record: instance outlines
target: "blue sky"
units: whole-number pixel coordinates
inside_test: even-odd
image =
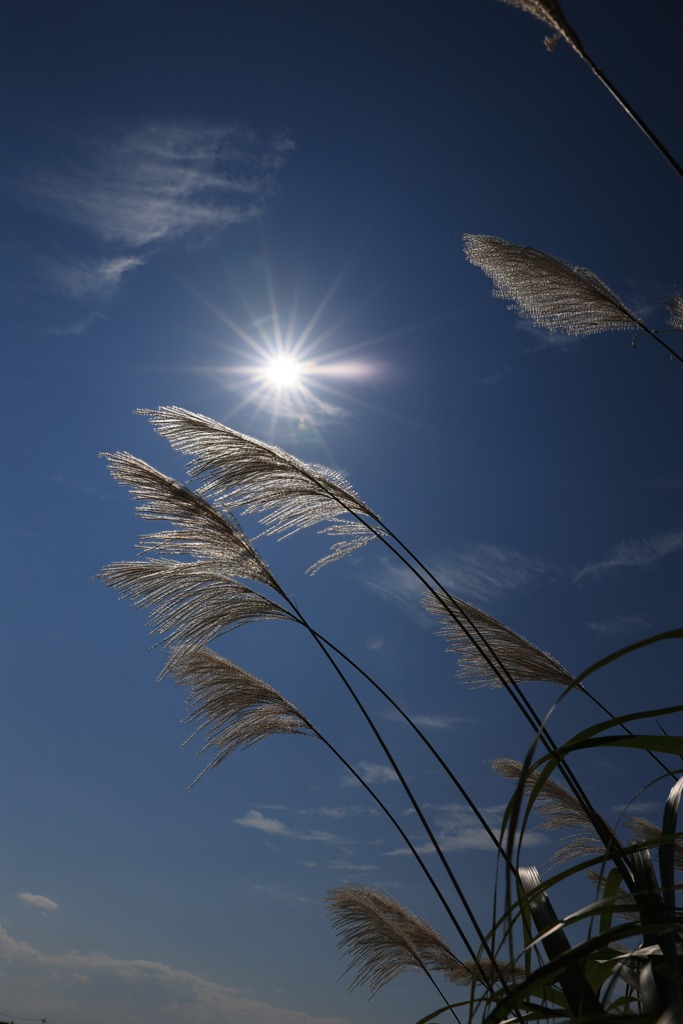
[[[663,301],[680,289],[680,181],[564,45],[546,53],[541,23],[494,0],[386,4],[124,1],[25,2],[4,7],[0,42],[3,95],[0,240],[6,495],[2,511],[6,572],[3,851],[0,893],[0,1015],[82,1024],[230,1021],[234,1024],[371,1024],[417,1019],[436,1006],[428,983],[408,975],[372,999],[337,980],[342,967],[321,901],[328,888],[351,880],[383,886],[446,933],[448,926],[392,830],[324,748],[307,737],[280,737],[240,753],[186,792],[202,765],[188,745],[181,692],[153,683],[165,660],[146,634],[145,617],[93,578],[104,563],[131,557],[139,530],[128,495],[111,480],[99,451],[128,450],[171,474],[183,474],[183,462],[133,409],[179,404],[336,469],[457,595],[488,610],[576,672],[612,649],[681,624],[681,370],[654,342],[621,332],[580,339],[546,335],[491,296],[491,283],[462,254],[463,233],[493,234],[590,268],[650,325],[664,327]],[[264,555],[317,627],[358,660],[420,721],[496,826],[508,791],[486,766],[493,756],[523,757],[529,737],[502,693],[463,687],[410,578],[374,544],[312,578],[304,570],[326,550],[314,533],[262,544]],[[565,11],[592,54],[680,158],[679,45],[683,24],[680,4],[567,0]],[[264,623],[224,637],[216,648],[287,695],[336,743],[400,814],[407,812],[390,771],[317,651],[287,623]],[[368,694],[472,900],[487,917],[495,860],[475,822],[387,711]],[[618,712],[673,703],[679,691],[675,652],[661,646],[596,676],[599,697]],[[595,798],[608,814],[635,794],[647,770],[635,758],[587,764]],[[267,380],[269,360],[290,349],[302,364],[303,379],[292,389]],[[577,700],[557,728],[564,734],[593,714]],[[552,849],[538,835],[529,853],[542,868]],[[556,695],[531,683],[540,708]]]

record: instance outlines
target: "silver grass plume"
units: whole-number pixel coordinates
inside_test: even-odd
[[[405,971],[420,970],[427,974],[433,970],[444,973],[449,980],[462,982],[463,970],[469,981],[472,977],[450,950],[441,936],[426,922],[409,911],[388,894],[357,885],[346,885],[330,890],[326,898],[334,928],[338,936],[338,946],[346,951],[350,961],[347,971],[356,970],[356,977],[350,989],[367,983],[371,995]]]
[[[305,463],[275,446],[241,433],[207,417],[176,407],[162,406],[155,411],[143,410],[158,433],[167,439],[172,446],[190,457],[189,475],[202,481],[201,492],[213,497],[221,507],[228,506],[240,509],[244,514],[259,514],[264,535],[289,536],[304,528],[327,523],[322,532],[347,536],[347,540],[335,543],[332,554],[316,564],[315,569],[359,548],[374,536],[373,531],[360,524],[355,517],[372,520],[374,529],[379,533],[379,519],[339,473],[323,466]]]
[[[640,921],[640,915],[633,894],[620,887],[610,897],[615,915],[622,919]],[[608,877],[603,873],[591,870],[586,873],[586,877],[595,884],[599,899],[606,899],[604,894]],[[609,943],[615,948],[618,944]]]
[[[557,35],[562,38],[580,55],[584,55],[583,47],[578,37],[567,20],[561,7],[557,0],[501,0],[510,5],[516,7],[534,16],[551,28]],[[547,48],[551,49],[554,44],[555,39],[545,39]]]
[[[117,589],[136,606],[151,609],[149,619],[151,635],[165,635],[165,645],[188,644],[194,648],[203,646],[221,634],[246,623],[271,619],[295,620],[290,613],[271,600],[226,575],[225,568],[220,561],[200,562],[181,562],[168,559],[149,559],[140,561],[113,563],[103,568],[98,575],[107,585]]]
[[[550,779],[546,779],[534,804],[535,811],[545,819],[539,828],[549,831],[568,828],[576,829],[578,834],[553,853],[551,860],[559,864],[565,863],[577,856],[591,856],[605,847],[596,834],[594,826],[579,800],[562,785]],[[523,777],[525,790],[528,794],[536,785],[541,777],[538,771],[524,771],[523,764],[510,758],[497,758],[490,763],[492,767],[500,776],[519,782]]]
[[[654,849],[664,841],[671,842],[669,835],[663,840],[662,829],[648,820],[641,817],[633,817],[627,820],[627,825],[639,841],[644,842],[651,842]],[[673,859],[674,867],[679,871],[683,871],[683,842],[679,840],[673,842]]]
[[[567,686],[573,684],[574,678],[558,661],[485,612],[466,602],[444,595],[438,599],[429,593],[424,600],[424,606],[431,613],[441,618],[443,624],[438,633],[448,641],[448,650],[459,655],[458,675],[470,684],[497,687],[503,686],[509,678],[516,683],[528,681],[548,681]],[[478,644],[473,644],[472,635]]]
[[[464,250],[468,260],[482,270],[493,280],[495,297],[510,299],[520,315],[527,317],[537,326],[552,332],[560,331],[570,335],[588,335],[614,329],[630,329],[643,330],[644,326],[600,279],[587,269],[572,266],[564,261],[535,249],[514,244],[492,236],[465,234]]]
[[[207,648],[195,650],[184,647],[172,654],[166,669],[179,685],[188,688],[187,700],[188,714],[184,722],[197,726],[187,743],[202,733],[204,744],[198,754],[214,753],[213,758],[194,781],[192,787],[207,772],[220,764],[231,754],[241,747],[245,748],[266,737],[281,734],[301,734],[316,735],[314,728],[301,712],[278,692],[263,681]]]
[[[140,539],[139,547],[146,553],[169,555],[188,555],[198,559],[222,564],[227,574],[261,583],[279,592],[280,588],[266,564],[248,540],[233,515],[221,513],[201,496],[143,461],[127,453],[105,454],[112,477],[119,483],[128,487],[133,497],[140,502],[137,513],[141,519],[168,521],[175,529],[149,534]]]
[[[680,295],[675,295],[668,304],[669,312],[669,322],[674,329],[683,330],[683,299]]]

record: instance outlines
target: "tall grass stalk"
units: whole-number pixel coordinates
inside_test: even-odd
[[[610,653],[577,674],[486,612],[453,594],[417,555],[336,471],[303,462],[279,448],[185,409],[166,405],[146,413],[156,431],[189,460],[184,484],[125,452],[106,456],[114,479],[130,490],[142,519],[166,525],[140,538],[140,559],[108,565],[99,573],[104,582],[149,612],[150,630],[169,650],[166,674],[185,690],[188,722],[209,761],[191,785],[241,749],[274,735],[304,735],[319,740],[363,789],[404,843],[453,932],[447,938],[388,893],[355,884],[336,887],[326,900],[354,985],[366,984],[373,993],[405,971],[419,970],[429,978],[439,1002],[418,1024],[427,1024],[445,1014],[472,1024],[537,1021],[595,1022],[625,1019],[670,1024],[682,1020],[683,911],[677,902],[683,847],[677,819],[683,794],[683,740],[660,725],[683,711],[683,704],[649,711],[613,712],[584,685],[598,671],[652,645],[683,639],[683,629],[671,629]],[[258,516],[263,536],[285,538],[311,527],[330,538],[330,550],[307,571],[315,573],[373,542],[419,583],[423,606],[438,621],[437,632],[458,659],[458,673],[472,684],[489,686],[514,705],[531,732],[522,759],[496,758],[491,767],[513,788],[499,827],[488,821],[465,781],[381,682],[319,629],[277,578],[242,525],[243,516]],[[420,824],[426,846],[408,835],[397,815],[351,762],[349,754],[276,689],[207,647],[237,628],[276,619],[302,628],[368,728]],[[537,250],[490,236],[467,234],[465,256],[493,280],[495,293],[543,329],[584,336],[614,329],[647,335],[678,362],[683,357],[593,273]],[[409,727],[447,784],[463,799],[495,853],[490,913],[477,911],[436,833],[429,805],[420,802],[365,697],[367,686]],[[656,782],[669,782],[659,824],[634,815],[611,822],[594,803],[576,765],[580,754],[620,750],[655,768],[655,778],[642,776],[641,792]],[[541,20],[554,34],[549,47],[562,38],[587,65],[682,178],[683,169],[590,58],[557,0],[504,0]],[[580,698],[603,716],[560,743],[549,730],[569,696]],[[530,831],[540,819],[539,829],[560,835],[546,876],[526,861]],[[568,914],[558,915],[555,901],[587,875],[593,890],[592,900]],[[551,683],[558,696],[549,711],[540,712],[526,687],[530,683]],[[668,303],[670,329],[683,328],[683,300],[677,296]],[[440,870],[429,869],[424,849],[435,851]]]
[[[524,681],[546,679],[561,688],[561,698],[571,692],[586,693],[581,681],[596,669],[594,665],[575,678],[554,659],[479,609],[451,595],[424,564],[338,476],[322,467],[309,466],[269,445],[179,408],[159,408],[150,419],[174,446],[190,456],[189,479],[200,483],[195,491],[125,452],[107,456],[113,477],[131,490],[143,520],[164,520],[171,527],[142,537],[142,554],[155,556],[132,563],[113,563],[100,573],[104,581],[149,610],[152,629],[173,649],[165,672],[188,689],[189,720],[204,734],[203,750],[214,754],[205,771],[216,767],[238,748],[276,733],[306,733],[320,739],[362,785],[405,843],[443,907],[466,956],[459,956],[392,898],[362,888],[341,887],[330,896],[331,914],[360,982],[370,979],[373,990],[406,968],[424,970],[443,999],[435,972],[458,984],[469,981],[468,1019],[494,1020],[508,1010],[537,1019],[542,1009],[555,1018],[568,1010],[574,1018],[610,1016],[623,999],[626,969],[611,945],[625,930],[612,924],[613,913],[624,911],[622,891],[628,891],[638,923],[629,925],[628,936],[638,927],[649,951],[641,970],[627,969],[629,990],[639,980],[637,1006],[655,1005],[645,982],[652,973],[652,989],[662,1010],[679,1005],[679,984],[670,978],[680,917],[672,877],[677,838],[674,823],[682,786],[676,783],[665,808],[665,824],[656,836],[634,825],[639,842],[631,848],[596,809],[569,763],[577,751],[606,745],[643,750],[652,755],[683,753],[683,744],[677,738],[632,732],[629,726],[652,715],[612,716],[558,746],[521,686]],[[357,550],[359,529],[365,529],[422,582],[427,608],[442,621],[442,632],[472,681],[497,686],[511,697],[533,730],[525,762],[497,762],[494,767],[517,784],[498,834],[475,812],[505,871],[504,907],[489,928],[477,916],[402,769],[342,665],[371,685],[411,725],[417,736],[473,811],[477,806],[462,781],[383,686],[310,623],[267,565],[238,522],[244,511],[259,515],[267,533],[291,534],[313,524],[334,537],[351,536],[342,553]],[[370,729],[398,779],[441,863],[465,919],[463,922],[442,882],[439,882],[393,813],[342,752],[278,692],[204,647],[223,633],[256,620],[284,619],[305,628]],[[576,915],[558,919],[549,896],[549,890],[578,873],[576,868],[543,881],[535,867],[524,866],[519,860],[534,807],[544,817],[547,828],[580,828],[581,838],[563,842],[556,861],[580,858],[580,870],[599,867],[599,878],[618,877],[621,903],[606,904],[604,886],[598,900]],[[594,938],[573,945],[564,931],[568,924],[587,919]],[[650,847],[659,851],[662,879],[658,881],[648,858]],[[599,996],[605,978],[616,976],[619,995],[608,984],[609,1004]],[[682,630],[643,642],[681,637]],[[443,1002],[442,1011],[456,1012],[455,1003]],[[550,778],[557,771],[565,785]]]

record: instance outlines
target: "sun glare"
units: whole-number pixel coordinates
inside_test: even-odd
[[[272,358],[265,368],[265,376],[267,381],[274,386],[281,388],[291,388],[297,385],[301,380],[303,369],[303,365],[290,356],[283,355]]]

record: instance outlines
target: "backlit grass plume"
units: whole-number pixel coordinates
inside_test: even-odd
[[[166,555],[187,555],[221,564],[226,573],[257,582],[279,592],[278,584],[266,564],[246,537],[241,527],[232,514],[225,511],[220,512],[201,496],[143,461],[127,453],[106,454],[111,474],[118,483],[128,487],[133,497],[141,503],[136,510],[141,519],[166,521],[175,528],[140,537],[139,548],[146,553]]]
[[[459,656],[458,675],[469,684],[497,687],[504,686],[508,682],[546,681],[566,685],[572,685],[575,679],[558,661],[485,612],[467,602],[449,596],[428,594],[423,601],[426,610],[443,620],[439,635],[447,639],[449,651]],[[472,641],[472,634],[476,639],[476,645]]]
[[[563,38],[579,55],[583,55],[583,47],[578,37],[567,20],[561,7],[557,0],[502,0],[507,4],[518,8],[534,16],[543,22],[555,32],[557,37]],[[553,45],[555,40],[545,39],[549,48]]]
[[[166,559],[149,559],[138,561],[113,563],[101,569],[99,576],[107,585],[116,589],[135,606],[149,609],[150,633],[164,637],[164,644],[174,646],[186,644],[200,648],[222,634],[247,623],[275,619],[293,620],[291,613],[272,600],[230,577],[220,560],[185,562]]]
[[[605,284],[590,271],[579,267],[574,267],[562,260],[533,248],[520,246],[493,236],[465,234],[464,248],[467,259],[480,268],[493,280],[495,297],[511,300],[520,315],[527,317],[538,327],[554,332],[559,331],[572,335],[587,335],[613,329],[642,330],[642,325]]]
[[[332,890],[328,898],[333,924],[355,972],[354,985],[367,984],[372,994],[408,969],[425,973],[443,1004],[434,1016],[466,1006],[469,1024],[517,1015],[546,1016],[598,1012],[613,1005],[599,996],[593,978],[607,978],[618,955],[609,946],[611,912],[630,911],[629,934],[641,933],[657,950],[637,972],[618,965],[621,988],[634,977],[640,1006],[650,1005],[643,995],[650,964],[672,966],[678,913],[673,902],[676,817],[683,787],[677,782],[666,803],[663,828],[633,826],[659,853],[661,882],[657,884],[647,852],[625,848],[593,805],[569,761],[574,751],[602,745],[603,732],[641,717],[610,718],[557,747],[543,719],[518,684],[546,680],[569,690],[601,665],[600,661],[575,678],[555,659],[482,610],[449,595],[437,578],[335,473],[302,462],[276,448],[186,411],[165,407],[151,415],[159,430],[191,458],[190,472],[201,482],[196,492],[126,452],[107,456],[112,476],[131,491],[142,519],[167,525],[140,538],[141,559],[108,565],[100,574],[105,582],[150,612],[151,630],[173,648],[166,669],[187,692],[188,721],[209,760],[200,777],[238,750],[273,735],[313,735],[337,758],[400,836],[449,921],[462,958],[433,927],[385,893],[347,884]],[[459,672],[470,682],[503,687],[533,731],[526,767],[508,758],[495,762],[499,773],[518,782],[497,835],[456,773],[390,694],[363,667],[315,629],[273,574],[243,530],[234,510],[260,515],[267,534],[285,536],[311,524],[354,544],[353,531],[378,539],[427,589],[426,607],[442,621],[441,633],[459,658]],[[404,816],[387,805],[342,750],[276,689],[205,646],[220,635],[249,622],[281,618],[303,627],[366,723],[403,791],[419,837],[406,832]],[[408,725],[469,808],[504,870],[505,899],[492,927],[481,923],[432,818],[433,804],[420,801],[378,724],[347,676],[351,673],[361,685],[369,684]],[[607,880],[586,915],[600,920],[600,945],[575,952],[546,894],[565,877],[600,863]],[[579,866],[542,882],[535,868],[519,868],[518,855],[524,848],[527,816],[535,804],[547,829],[573,828],[578,837],[562,844],[554,859],[583,858]],[[609,743],[663,754],[679,751],[671,736],[639,736],[626,728],[625,735],[609,735]],[[662,1005],[676,1005],[677,991],[663,975],[656,989]],[[442,983],[467,988],[468,997],[457,1005],[441,991]],[[616,899],[621,890],[632,899],[629,906]],[[673,630],[643,643],[679,635]],[[433,854],[438,871],[430,869],[428,854]],[[338,557],[334,548],[323,564]],[[532,966],[532,946],[540,965]],[[537,746],[541,758],[530,761]],[[556,771],[562,783],[548,779]],[[342,743],[355,743],[344,733]]]
[[[357,523],[371,521],[378,529],[379,519],[338,472],[323,466],[305,463],[275,446],[233,430],[207,417],[176,407],[161,407],[155,411],[145,410],[157,432],[175,448],[190,457],[188,472],[191,478],[200,479],[202,493],[210,495],[219,506],[240,509],[243,513],[259,515],[264,535],[289,536],[305,528],[325,524],[323,532],[345,536],[347,540],[335,542],[332,555],[315,564],[314,569],[353,551],[373,539],[374,533]]]
[[[420,970],[429,976],[432,970],[442,972],[451,980],[462,979],[462,965],[450,950],[445,941],[429,924],[405,908],[389,894],[358,885],[345,885],[331,890],[326,898],[333,926],[339,937],[339,946],[345,950],[350,960],[348,970],[357,972],[351,988],[366,984],[371,994],[407,970]]]
[[[575,834],[571,838],[555,849],[551,859],[557,863],[562,864],[577,856],[589,857],[604,849],[604,843],[596,833],[593,820],[587,815],[585,807],[565,786],[551,779],[545,779],[534,801],[534,809],[543,819],[540,828],[547,831],[563,829],[573,829]],[[520,762],[509,758],[496,758],[491,763],[492,768],[500,775],[517,783],[521,780],[527,794],[533,792],[541,777],[539,771],[526,771]]]
[[[618,104],[649,140],[679,176],[683,178],[683,168],[650,126],[638,113],[597,64],[589,55],[577,34],[567,19],[558,0],[501,0],[506,4],[516,7],[532,15],[541,21],[555,32],[554,37],[546,37],[544,41],[547,49],[552,50],[559,39],[563,39],[589,68]]]
[[[188,689],[187,699],[188,713],[185,722],[196,725],[195,731],[186,743],[201,734],[205,742],[199,753],[213,752],[214,756],[192,785],[208,771],[216,767],[239,748],[249,746],[266,737],[281,734],[317,734],[310,722],[296,707],[273,688],[261,680],[215,652],[206,648],[195,650],[182,647],[172,655],[166,669],[178,684]]]
[[[669,352],[671,356],[683,362],[683,358],[620,301],[616,295],[591,270],[572,266],[563,260],[533,248],[518,245],[494,236],[464,234],[464,253],[470,262],[484,271],[494,283],[493,293],[496,297],[509,300],[520,315],[529,318],[536,326],[552,333],[559,332],[580,337],[612,330],[629,329],[637,333],[646,333]]]
[[[139,546],[144,553],[187,555],[191,560],[181,561],[166,557],[114,563],[103,568],[98,575],[106,584],[118,590],[136,606],[149,608],[150,632],[164,637],[167,645],[201,647],[225,632],[249,622],[273,619],[293,619],[292,614],[277,602],[240,581],[244,579],[266,586],[284,597],[276,581],[232,515],[221,513],[202,497],[139,459],[126,453],[106,455],[113,478],[129,488],[134,498],[141,502],[137,511],[142,519],[168,521],[174,529],[142,536]]]

